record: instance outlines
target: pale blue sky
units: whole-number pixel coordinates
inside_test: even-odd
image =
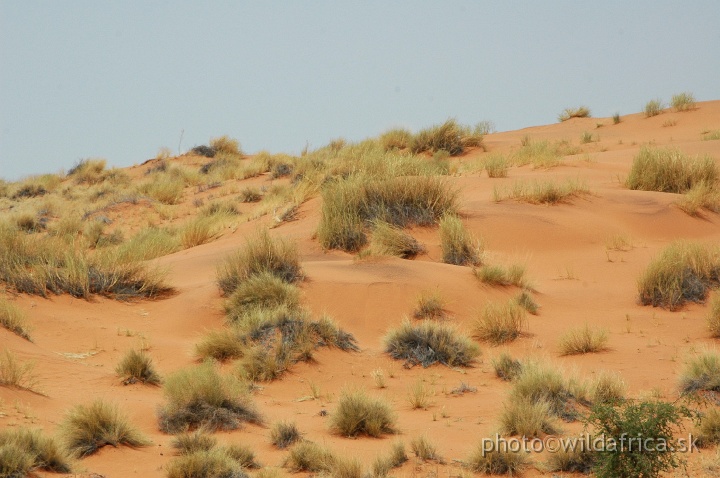
[[[337,136],[357,141],[398,125],[415,130],[454,117],[467,124],[490,119],[500,131],[553,122],[564,107],[588,105],[596,117],[638,112],[648,100],[690,90],[698,100],[720,99],[720,3],[716,1],[418,1],[309,2],[0,0],[0,177],[13,180],[26,175],[68,169],[80,158],[105,157],[111,165],[126,166],[152,158],[163,145],[176,151],[183,130],[182,151],[225,133],[240,140],[244,150],[298,153],[307,144],[316,149]]]

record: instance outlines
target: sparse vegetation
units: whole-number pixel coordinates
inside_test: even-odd
[[[371,250],[378,254],[395,256],[403,258],[412,258],[424,251],[424,247],[413,237],[398,227],[381,221],[374,222],[371,244]]]
[[[323,472],[327,473],[331,471],[337,459],[333,453],[317,444],[309,441],[302,441],[295,446],[291,448],[283,466],[287,468],[292,472],[304,472],[318,473]]]
[[[474,270],[475,276],[483,283],[493,286],[509,286],[513,285],[519,287],[524,287],[527,285],[525,279],[525,267],[520,264],[513,264],[507,268],[499,265],[485,265]]]
[[[673,95],[671,99],[671,107],[679,112],[688,111],[692,110],[696,108],[696,101],[693,94],[689,92],[684,92],[679,94]]]
[[[580,143],[582,144],[586,144],[594,142],[599,140],[596,136],[591,133],[586,131],[581,134]]]
[[[705,448],[720,443],[720,409],[716,408],[711,408],[701,415],[699,425],[695,434],[694,435],[697,439],[698,445]]]
[[[459,125],[454,119],[449,119],[445,123],[422,130],[413,136],[409,146],[412,153],[447,151],[452,157],[461,154],[469,147],[482,147],[484,135],[483,136],[482,127],[473,129],[469,127]]]
[[[30,362],[26,363],[20,363],[14,353],[7,348],[0,353],[0,386],[16,388],[33,391],[37,384],[37,378],[34,372],[34,363]]]
[[[653,259],[638,280],[639,301],[644,305],[660,306],[673,310],[680,308],[686,301],[701,302],[705,300],[709,288],[718,285],[720,266],[720,253],[716,248],[696,243],[678,241],[673,243],[662,251],[657,257]]]
[[[413,317],[417,319],[440,319],[445,318],[446,314],[445,307],[445,302],[441,295],[437,292],[424,292],[418,297],[416,309],[413,312]]]
[[[274,424],[271,429],[270,434],[271,443],[276,447],[280,449],[284,449],[292,445],[298,441],[303,437],[294,422],[282,421]]]
[[[568,421],[574,420],[577,416],[575,405],[577,399],[572,393],[568,382],[563,378],[563,374],[558,370],[537,362],[527,362],[522,365],[522,369],[513,382],[513,387],[510,395],[512,401],[546,402],[552,415],[556,416]]]
[[[201,451],[207,451],[212,449],[217,445],[217,441],[213,436],[202,430],[198,430],[191,432],[178,434],[172,442],[172,446],[182,455],[187,455]]]
[[[539,306],[535,301],[532,296],[528,291],[524,290],[518,294],[515,298],[516,303],[525,309],[529,313],[533,315],[537,315]]]
[[[704,183],[709,185],[715,183],[720,178],[720,174],[714,160],[708,156],[692,158],[675,149],[667,148],[661,148],[643,147],[634,159],[626,184],[628,189],[678,193],[684,193],[696,186]]]
[[[467,337],[459,333],[454,327],[449,324],[425,320],[417,325],[405,320],[398,328],[389,332],[384,339],[385,349],[393,358],[405,360],[408,365],[420,365],[427,367],[437,362],[450,367],[471,365],[481,353],[479,346]]]
[[[606,329],[591,328],[587,323],[585,326],[570,330],[560,337],[559,342],[560,355],[571,355],[602,352],[607,349],[607,342],[608,338]]]
[[[241,202],[248,203],[259,202],[262,198],[262,194],[258,188],[247,187],[240,191],[239,199]]]
[[[121,361],[116,368],[116,373],[122,380],[125,385],[139,382],[147,384],[156,385],[160,383],[161,379],[154,367],[151,357],[144,352],[131,349],[126,353]]]
[[[417,437],[410,442],[410,449],[417,458],[424,461],[434,461],[442,464],[444,461],[438,452],[436,446],[424,435],[422,435]]]
[[[232,377],[219,375],[211,362],[205,362],[198,366],[181,370],[167,377],[163,389],[167,403],[158,412],[160,430],[166,433],[177,433],[203,426],[207,430],[228,430],[238,428],[242,422],[260,423],[261,419],[250,397],[246,386]]]
[[[643,107],[643,112],[646,118],[657,116],[663,112],[664,106],[661,99],[654,99],[645,104],[644,109]]]
[[[220,361],[224,361],[242,357],[246,350],[247,346],[242,340],[242,334],[235,329],[219,329],[207,332],[203,337],[200,342],[195,345],[195,354],[200,360],[212,359]]]
[[[31,341],[27,316],[22,310],[14,304],[10,302],[4,297],[0,296],[0,325],[11,332],[29,341]]]
[[[720,130],[713,130],[711,131],[706,131],[702,133],[703,135],[703,140],[708,141],[716,140],[720,140]]]
[[[548,455],[548,460],[545,468],[550,472],[563,472],[589,474],[592,470],[595,463],[595,453],[587,447],[581,446],[571,448],[561,449]],[[582,437],[576,437],[577,443],[581,443]]]
[[[492,359],[492,363],[496,376],[501,379],[507,381],[511,381],[518,377],[522,370],[522,364],[519,360],[512,358],[508,352],[503,352]]]
[[[702,391],[720,392],[720,354],[710,349],[705,349],[687,360],[685,367],[680,376],[680,390],[684,393],[692,393]]]
[[[393,444],[389,453],[387,456],[379,456],[372,465],[371,472],[371,478],[383,478],[387,477],[392,469],[399,467],[409,459],[406,453],[404,444],[398,441]]]
[[[603,371],[592,381],[590,385],[589,395],[591,403],[617,403],[625,399],[627,389],[627,385],[620,375],[616,373]]]
[[[513,400],[506,404],[500,418],[500,425],[501,433],[511,435],[518,435],[526,437],[536,437],[546,434],[554,434],[558,432],[558,427],[550,420],[550,408],[547,402],[541,401]]]
[[[140,447],[149,445],[149,441],[133,427],[129,423],[126,417],[120,413],[118,407],[103,400],[99,399],[87,405],[77,405],[69,411],[60,426],[60,432],[70,453],[79,458],[92,454],[105,445],[117,446],[122,445],[133,447]]]
[[[399,150],[408,149],[412,141],[412,133],[406,129],[398,128],[396,129],[391,129],[380,135],[379,140],[380,144],[385,151]]]
[[[389,404],[382,399],[369,397],[364,391],[345,389],[339,399],[336,409],[330,417],[332,430],[344,436],[351,437],[359,435],[367,435],[373,437],[378,437],[384,434],[393,434],[396,430],[396,417]]]
[[[550,181],[515,182],[511,188],[503,190],[496,187],[493,192],[495,202],[499,202],[505,199],[513,199],[534,204],[555,204],[568,202],[571,199],[584,195],[591,194],[586,185],[576,180],[569,179],[562,183]]]
[[[513,300],[502,304],[490,303],[485,306],[475,323],[475,334],[480,340],[488,342],[494,345],[498,345],[513,341],[519,337],[527,325],[526,311]]]
[[[0,476],[10,478],[34,476],[34,470],[40,470],[58,473],[70,473],[72,469],[70,459],[63,448],[56,443],[54,439],[46,436],[39,430],[30,430],[26,428],[7,428],[0,431]]]
[[[467,460],[467,465],[472,471],[489,475],[519,475],[527,468],[529,461],[526,451],[512,451],[506,447],[502,447],[488,451],[485,450],[481,442],[476,449]]]
[[[715,294],[713,298],[710,303],[707,319],[708,327],[712,338],[720,338],[720,294]]]
[[[490,178],[502,178],[507,177],[509,166],[509,161],[505,156],[495,153],[489,156],[486,160],[484,166],[485,170]]]
[[[176,457],[169,462],[166,468],[166,474],[167,478],[247,478],[248,476],[243,470],[242,466],[228,454],[226,449],[219,447],[206,450],[202,450]]]
[[[247,315],[251,310],[266,309],[271,309],[283,306],[290,310],[297,308],[299,304],[299,289],[292,284],[286,282],[270,272],[261,272],[246,279],[237,286],[230,296],[225,306],[229,321],[234,322]]]
[[[481,263],[482,249],[482,243],[477,239],[467,230],[458,216],[452,215],[444,215],[440,221],[440,236],[443,262],[456,265],[477,265]]]
[[[413,409],[427,409],[432,403],[432,397],[434,396],[434,392],[423,379],[418,379],[408,390],[408,402],[412,410]]]
[[[528,164],[532,164],[534,169],[548,169],[557,166],[561,164],[564,156],[573,155],[582,152],[580,148],[572,145],[567,141],[562,141],[550,142],[546,140],[533,140],[526,135],[521,142],[521,148],[513,153],[509,159],[512,164],[516,166],[523,166]]]
[[[676,202],[678,207],[691,216],[697,217],[702,215],[702,211],[705,210],[717,213],[720,212],[720,190],[716,185],[717,183],[701,182],[693,185],[690,189],[686,191],[681,199]]]
[[[621,117],[619,113],[615,113],[612,118],[613,120],[613,124],[619,124],[621,121]]]
[[[572,118],[586,118],[591,116],[590,109],[584,106],[582,106],[575,108],[567,108],[562,111],[558,117],[558,122],[563,122],[568,120]]]

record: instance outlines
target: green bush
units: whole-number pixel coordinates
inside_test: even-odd
[[[362,390],[344,390],[339,400],[335,410],[330,417],[331,429],[344,436],[351,437],[359,435],[367,435],[373,437],[378,437],[384,434],[391,434],[396,432],[396,417],[389,405],[384,400],[370,397]]]
[[[389,332],[384,338],[385,350],[395,359],[403,359],[410,366],[419,364],[426,367],[438,362],[450,367],[471,365],[481,353],[479,346],[467,337],[461,334],[451,325],[424,319],[419,325],[406,320],[398,328]]]

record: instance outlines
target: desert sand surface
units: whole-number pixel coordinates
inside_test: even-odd
[[[220,442],[249,444],[263,466],[280,467],[288,452],[274,448],[269,439],[270,425],[280,420],[293,420],[307,439],[324,445],[340,455],[360,458],[366,468],[398,438],[406,443],[425,434],[436,446],[444,462],[422,462],[410,454],[410,460],[390,474],[397,477],[462,476],[461,462],[474,450],[479,439],[493,434],[512,385],[496,377],[490,360],[506,350],[515,358],[540,358],[581,379],[591,379],[604,370],[618,372],[627,383],[629,397],[658,396],[671,401],[678,397],[678,374],[686,357],[701,347],[719,348],[706,329],[707,304],[690,303],[675,311],[638,304],[636,281],[653,257],[674,240],[682,238],[716,245],[720,238],[720,215],[707,210],[695,218],[677,207],[678,194],[630,190],[622,183],[642,146],[674,147],[689,155],[707,154],[720,163],[720,140],[703,140],[703,132],[720,129],[720,101],[709,101],[688,112],[667,112],[648,119],[642,113],[625,115],[618,125],[609,118],[575,118],[559,123],[486,135],[484,146],[449,159],[455,170],[446,180],[460,191],[461,220],[484,243],[484,260],[492,264],[524,264],[539,314],[529,315],[524,335],[500,347],[478,341],[483,354],[472,367],[449,368],[443,365],[405,367],[384,352],[383,336],[411,315],[421,292],[436,291],[447,301],[447,321],[470,334],[480,309],[489,302],[507,300],[519,294],[519,288],[484,285],[473,274],[472,267],[443,264],[437,227],[413,227],[407,230],[426,246],[426,252],[411,260],[323,250],[316,237],[322,199],[316,193],[301,204],[292,220],[277,222],[275,210],[253,218],[260,203],[237,204],[241,214],[210,242],[154,259],[149,264],[163,269],[175,294],[155,300],[120,301],[94,296],[87,300],[64,295],[39,296],[7,292],[7,298],[30,316],[32,343],[0,327],[0,345],[36,367],[37,392],[0,386],[0,428],[27,426],[53,434],[69,408],[101,397],[118,405],[153,444],[137,449],[109,446],[75,463],[76,474],[66,476],[162,477],[173,455],[172,436],[158,431],[157,409],[164,401],[162,386],[123,385],[114,370],[128,348],[145,348],[162,376],[198,363],[193,348],[207,331],[225,327],[224,301],[216,282],[217,265],[260,228],[269,228],[270,234],[297,243],[305,278],[299,283],[302,304],[315,315],[326,313],[358,340],[359,352],[320,348],[312,361],[298,363],[277,380],[258,383],[252,395],[264,419],[264,425],[245,424],[238,430],[214,433]],[[197,214],[199,202],[230,198],[244,186],[269,187],[290,183],[287,179],[273,179],[266,173],[255,178],[227,180],[219,189],[186,188],[181,202],[158,213],[151,200],[118,204],[98,211],[129,236],[149,224],[179,224]],[[346,438],[330,432],[327,412],[332,414],[342,390],[350,386],[363,387],[370,395],[386,398],[397,414],[398,435]],[[578,150],[555,167],[511,166],[506,178],[491,178],[469,166],[494,153],[511,154],[526,139],[568,142]],[[539,205],[508,199],[496,203],[492,192],[521,180],[562,180],[566,178],[582,181],[591,192],[556,205]],[[569,329],[586,324],[607,330],[608,349],[598,353],[560,356],[557,339]],[[434,393],[427,409],[412,409],[407,400],[409,387],[422,379]],[[688,476],[713,476],[705,464],[717,452],[712,448],[688,456]],[[607,241],[616,235],[630,239],[629,250],[608,250]],[[167,161],[198,168],[207,158],[185,155]],[[522,476],[582,476],[569,473],[549,473],[531,465]],[[141,179],[154,160],[125,170],[132,178]],[[582,431],[582,423],[560,423],[564,435]],[[384,370],[386,388],[378,388],[371,373]],[[451,392],[464,383],[476,391],[460,394]],[[585,131],[598,138],[584,145],[579,139]],[[533,464],[540,465],[545,456],[532,455]],[[13,212],[5,202],[0,215]],[[230,374],[230,363],[217,365]],[[38,472],[38,476],[60,476],[52,473]]]

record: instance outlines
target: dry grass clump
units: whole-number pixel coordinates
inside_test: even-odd
[[[180,249],[180,244],[177,236],[174,231],[162,228],[150,227],[141,230],[135,235],[127,241],[120,245],[116,251],[118,259],[123,262],[143,261],[152,259],[173,253]]]
[[[128,420],[119,410],[117,406],[99,399],[88,405],[78,405],[72,408],[67,414],[60,426],[60,432],[70,453],[79,458],[92,454],[105,445],[117,446],[122,445],[133,447],[147,446],[150,442],[142,434],[129,424]]]
[[[199,429],[193,432],[189,432],[178,434],[172,442],[172,447],[177,450],[179,454],[186,455],[201,451],[207,451],[212,449],[217,445],[217,441],[214,437],[203,430]]]
[[[452,156],[461,154],[469,147],[482,147],[484,136],[480,128],[473,129],[469,127],[460,125],[453,119],[449,119],[445,123],[428,128],[420,131],[414,135],[410,143],[410,151],[416,154],[427,151],[431,152],[446,151]]]
[[[507,177],[509,166],[509,162],[507,158],[503,155],[496,153],[489,156],[485,161],[484,168],[489,178],[502,178]]]
[[[440,236],[443,262],[456,265],[477,265],[481,263],[482,255],[482,243],[477,239],[467,230],[458,216],[451,214],[445,214],[440,221]]]
[[[243,154],[241,150],[239,142],[235,139],[225,135],[213,138],[209,142],[210,147],[215,150],[216,154],[220,152],[235,155],[241,156]]]
[[[527,290],[522,290],[515,298],[516,303],[525,309],[529,314],[537,315],[539,306],[535,301],[532,296]]]
[[[691,188],[685,192],[681,199],[676,202],[677,206],[689,215],[697,217],[702,215],[702,210],[710,211],[715,213],[720,212],[720,190],[715,183],[700,182],[696,184]]]
[[[646,118],[647,118],[659,115],[663,112],[664,107],[663,103],[661,99],[653,99],[646,103],[643,109],[643,112]]]
[[[424,380],[418,379],[408,390],[408,394],[407,398],[411,409],[427,409],[432,403],[432,398],[434,395],[434,390],[426,384]]]
[[[385,151],[399,150],[408,149],[412,141],[412,133],[406,129],[400,128],[395,129],[391,129],[380,135],[379,140],[378,140],[380,144]]]
[[[179,233],[179,238],[180,242],[185,249],[204,244],[211,241],[217,234],[218,224],[218,220],[216,216],[205,217],[201,215],[187,222],[182,228]]]
[[[0,355],[0,386],[17,388],[27,390],[33,390],[37,384],[37,379],[34,373],[34,363],[20,363],[15,355],[9,349],[5,349]]]
[[[446,314],[445,307],[445,301],[437,291],[432,293],[428,292],[424,292],[418,297],[416,309],[413,312],[413,317],[417,319],[440,319],[445,318]]]
[[[534,204],[556,204],[569,202],[570,199],[591,193],[585,184],[576,180],[568,179],[561,183],[553,181],[539,181],[525,182],[519,181],[514,183],[511,188],[503,190],[495,187],[493,191],[493,198],[495,202],[499,202],[505,199],[513,199]]]
[[[589,398],[592,403],[617,403],[625,399],[628,386],[618,373],[603,371],[590,383],[589,390]]]
[[[396,417],[389,404],[380,398],[373,398],[369,396],[362,390],[345,389],[342,393],[335,410],[330,416],[330,426],[333,431],[347,437],[354,437],[360,435],[365,435],[373,437],[378,437],[384,434],[392,434],[396,432]]]
[[[526,136],[521,140],[521,148],[513,153],[509,159],[510,163],[516,166],[523,166],[531,163],[534,169],[548,169],[557,166],[561,164],[564,156],[573,155],[579,153],[581,149],[573,146],[567,141],[550,142],[546,140],[533,140]]]
[[[680,375],[679,385],[680,389],[683,393],[692,393],[702,391],[720,392],[720,354],[710,349],[706,349],[701,351],[695,356],[688,359],[683,370]]]
[[[692,110],[696,108],[696,102],[695,98],[693,94],[689,92],[684,92],[672,96],[670,106],[679,112]]]
[[[24,311],[9,301],[4,297],[0,296],[0,325],[11,332],[29,341],[31,341],[27,316]]]
[[[282,280],[268,271],[253,275],[239,284],[231,294],[225,306],[228,319],[232,322],[238,321],[242,317],[249,313],[250,309],[270,309],[282,306],[292,309],[299,307],[299,289],[295,286]]]
[[[206,333],[201,340],[195,346],[195,354],[200,360],[211,359],[219,361],[224,361],[242,357],[246,351],[247,345],[241,341],[242,334],[233,328],[231,329],[224,329],[212,330]]]
[[[705,300],[709,288],[717,286],[720,279],[720,252],[717,248],[689,242],[678,241],[671,244],[652,260],[638,280],[639,301],[644,305],[658,306],[674,310],[680,308],[686,301],[701,302]]]
[[[529,461],[526,451],[512,451],[505,447],[495,447],[489,451],[484,451],[482,441],[467,460],[467,465],[473,472],[482,473],[489,475],[519,475],[527,468]]]
[[[424,461],[434,461],[440,463],[444,463],[443,459],[437,450],[436,446],[424,435],[417,437],[410,442],[410,449],[417,458]]]
[[[470,365],[482,354],[478,345],[449,324],[424,319],[420,324],[413,324],[408,320],[404,320],[400,327],[389,332],[384,339],[385,349],[393,358],[405,360],[409,366],[420,365],[427,367],[437,362],[450,367]]]
[[[30,430],[26,428],[19,428],[13,429],[7,428],[0,431],[0,476],[11,478],[30,476],[35,476],[34,470],[39,470],[60,473],[70,473],[72,469],[70,459],[64,449],[57,444],[54,439],[43,435],[40,430]]]
[[[518,435],[528,437],[536,437],[546,434],[555,434],[559,431],[555,423],[551,420],[551,416],[549,404],[543,401],[534,402],[526,400],[514,400],[507,403],[500,417],[500,427],[501,433],[511,435]]]
[[[146,384],[156,385],[160,383],[161,379],[154,367],[151,357],[144,352],[131,349],[126,353],[121,361],[115,369],[116,373],[122,380],[125,385],[139,382]]]
[[[230,376],[221,376],[215,369],[211,362],[206,362],[198,366],[181,370],[167,377],[163,389],[167,403],[158,412],[160,430],[166,433],[176,433],[200,427],[210,430],[229,430],[238,428],[242,422],[260,423],[261,419],[248,393],[247,386]]]
[[[172,205],[179,203],[182,199],[185,185],[174,178],[169,176],[162,176],[142,184],[138,187],[140,192],[158,201],[163,204]]]
[[[84,159],[79,161],[68,172],[66,176],[73,177],[76,183],[79,184],[85,183],[90,185],[100,183],[106,179],[107,171],[105,171],[106,164],[106,160],[102,159]]]
[[[595,464],[595,453],[587,447],[581,445],[583,437],[574,438],[579,445],[575,447],[566,449],[562,448],[554,453],[549,454],[548,459],[543,468],[550,472],[562,472],[588,474],[592,471]]]
[[[474,324],[474,332],[476,337],[483,341],[489,342],[494,345],[498,345],[512,341],[518,338],[527,326],[526,310],[512,300],[503,304],[494,303],[490,303],[485,306]]]
[[[380,221],[376,221],[373,226],[373,232],[370,246],[372,251],[377,254],[395,256],[403,258],[412,258],[424,251],[424,247],[413,237],[409,234],[403,231],[402,228]]]
[[[404,444],[401,442],[394,442],[388,455],[384,456],[379,456],[374,462],[371,468],[370,476],[373,478],[386,478],[392,469],[399,467],[408,460]]]
[[[257,188],[250,187],[246,187],[240,191],[239,200],[244,203],[251,203],[260,201],[263,197],[261,191]]]
[[[433,176],[415,176],[382,178],[374,179],[356,175],[346,180],[335,181],[327,185],[322,192],[323,202],[317,236],[322,246],[327,249],[340,249],[350,251],[356,251],[366,243],[365,226],[377,220],[401,227],[412,225],[430,225],[435,223],[446,213],[454,213],[457,209],[457,191],[452,190],[448,184],[440,178]]]
[[[247,240],[244,247],[235,254],[224,261],[218,269],[218,284],[224,295],[231,295],[241,283],[256,275],[263,273],[269,273],[287,283],[292,283],[301,279],[302,275],[297,247],[292,243],[280,238],[272,238],[266,229]]]
[[[476,277],[483,283],[493,286],[509,286],[513,285],[519,287],[523,287],[527,286],[525,278],[525,267],[520,264],[514,264],[506,268],[499,265],[485,265],[473,271]]]
[[[661,148],[643,147],[634,159],[626,184],[628,189],[678,193],[684,193],[701,184],[712,185],[720,178],[720,173],[713,159],[709,156],[699,157],[689,157],[677,149],[667,148]]]
[[[284,449],[292,445],[302,439],[302,435],[294,422],[281,421],[274,424],[271,429],[270,434],[271,443],[279,449]]]
[[[716,294],[713,298],[710,303],[709,308],[707,319],[708,326],[710,333],[713,338],[720,338],[720,294]]]
[[[511,381],[517,378],[522,371],[523,366],[519,360],[515,359],[507,352],[503,352],[492,359],[492,363],[496,376],[501,379],[507,381]]]
[[[563,122],[568,120],[572,118],[586,118],[591,116],[590,109],[584,106],[581,106],[576,108],[565,108],[558,116],[558,121]]]
[[[166,474],[167,478],[248,478],[242,467],[233,457],[229,455],[226,449],[220,447],[207,450],[202,450],[176,457],[169,462],[166,468]]]
[[[704,135],[703,136],[703,140],[705,141],[720,140],[720,130],[706,130],[700,134]]]
[[[708,447],[720,443],[720,409],[716,408],[711,408],[701,415],[699,425],[694,435],[697,439],[699,447]]]
[[[331,451],[315,443],[308,441],[302,441],[291,449],[283,465],[292,472],[304,472],[318,473],[323,472],[327,473],[331,471],[337,459]]]
[[[528,362],[523,364],[521,371],[514,381],[510,396],[512,401],[546,402],[552,415],[556,416],[569,421],[573,420],[578,416],[574,404],[579,400],[570,389],[570,383],[565,380],[562,373],[558,370],[537,362]]]
[[[608,339],[607,330],[603,329],[592,328],[587,324],[583,327],[572,329],[565,333],[559,340],[560,355],[572,355],[601,352],[607,350],[607,341]]]

